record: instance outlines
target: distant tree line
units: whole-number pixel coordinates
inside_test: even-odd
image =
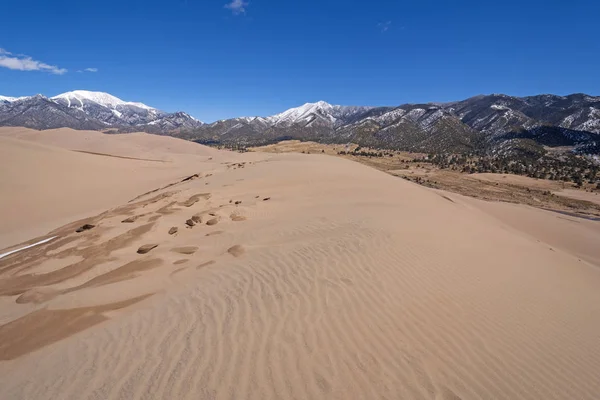
[[[477,156],[465,154],[430,154],[426,157],[414,159],[413,162],[428,162],[442,169],[449,169],[467,173],[500,173],[522,175],[534,178],[572,182],[581,187],[585,182],[600,185],[598,178],[600,166],[583,156],[572,154],[563,155],[555,157],[545,155],[535,160],[508,156],[494,155]]]
[[[352,151],[340,151],[336,154],[341,155],[352,155],[372,158],[373,157],[382,157],[387,156],[392,157],[394,153],[390,153],[381,151],[378,151],[364,150],[359,146]]]
[[[217,146],[216,147],[220,149],[226,149],[239,152],[244,153],[249,151],[246,145],[245,144],[231,143],[227,143],[225,144],[221,144]]]

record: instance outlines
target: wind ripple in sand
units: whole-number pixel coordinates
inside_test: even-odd
[[[311,156],[315,165],[289,155],[290,164],[235,166],[215,178],[214,200],[190,203],[192,209],[173,207],[129,244],[134,249],[145,242],[162,243],[150,255],[165,258],[167,272],[160,281],[178,285],[163,289],[143,303],[126,310],[75,310],[73,321],[102,323],[57,342],[49,340],[44,331],[36,351],[28,354],[7,342],[6,358],[20,357],[0,364],[0,390],[5,398],[49,398],[306,399],[334,398],[341,399],[596,399],[599,392],[600,349],[596,316],[600,299],[598,271],[559,248],[549,253],[547,245],[502,225],[487,215],[450,202],[429,191],[349,163]],[[122,280],[144,270],[144,276],[128,287],[143,287],[157,260],[146,263],[119,263],[121,270],[87,280],[86,290],[106,295],[128,283]],[[168,235],[169,226],[182,225],[197,208],[205,212],[231,198],[244,202],[218,212],[226,234],[213,236],[205,225]],[[201,250],[188,257],[196,268],[174,269],[181,256],[170,249],[196,244]],[[27,315],[32,326],[67,310],[50,308]],[[184,206],[198,187],[156,201],[161,210],[163,200]],[[96,249],[101,257],[136,254],[112,243],[113,255]],[[243,223],[233,223],[230,213],[235,206],[250,217]],[[247,199],[255,193],[272,193],[278,201],[265,202]],[[47,294],[23,284],[31,301]],[[12,322],[0,328],[0,332],[16,338]],[[272,186],[253,187],[269,180]]]
[[[532,302],[530,310],[514,310],[502,320],[487,316],[496,306],[492,295],[486,304],[472,289],[476,278],[451,265],[439,262],[441,255],[425,252],[424,245],[412,240],[396,250],[393,239],[359,224],[339,222],[304,226],[281,234],[290,239],[301,233],[313,238],[305,241],[288,241],[263,251],[249,262],[205,271],[201,286],[192,286],[158,304],[152,312],[142,310],[121,323],[107,325],[104,331],[81,337],[81,343],[61,344],[55,350],[74,356],[89,346],[103,350],[92,357],[74,357],[76,371],[95,369],[97,375],[121,377],[107,387],[105,382],[88,381],[44,394],[54,397],[74,397],[143,398],[149,396],[179,398],[327,398],[501,398],[593,398],[597,386],[593,380],[600,361],[597,350],[577,359],[573,341],[593,338],[551,337],[553,329],[546,327],[548,338],[528,337],[519,331],[520,322],[543,315]],[[569,373],[548,366],[547,360],[560,358],[574,367]],[[138,340],[141,334],[151,331],[161,333]],[[545,366],[544,375],[537,372],[531,365]],[[527,294],[515,288],[512,293],[519,298]],[[483,290],[497,293],[498,286],[489,286]],[[539,351],[540,341],[546,341],[545,352]],[[33,397],[44,393],[31,391]]]

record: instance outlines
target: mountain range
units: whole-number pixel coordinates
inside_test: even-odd
[[[201,126],[202,122],[183,112],[168,113],[146,105],[142,103],[124,101],[107,93],[77,90],[57,95],[50,98],[40,95],[25,97],[12,97],[0,96],[0,126],[22,126],[37,129],[49,129],[63,127],[69,127],[75,129],[103,130],[113,128],[123,131],[144,131],[152,133],[170,132],[177,129],[189,129]]]
[[[356,143],[362,146],[426,152],[517,151],[567,146],[577,152],[598,154],[600,150],[600,97],[583,94],[518,97],[497,94],[476,96],[462,101],[443,103],[408,104],[392,107],[346,106],[332,105],[323,101],[306,104],[269,117],[240,117],[208,123],[203,123],[184,112],[167,113],[141,103],[127,102],[106,93],[77,90],[49,98],[39,95],[30,97],[12,98],[0,96],[0,126],[23,126],[38,129],[69,127],[77,129],[115,130],[119,132],[143,131],[180,137],[202,143],[241,147],[266,144],[286,139],[310,140],[327,143]]]
[[[600,146],[600,98],[582,94],[573,94],[568,96],[546,95],[526,97],[516,97],[499,94],[477,96],[461,101],[446,103],[408,104],[393,107],[356,107],[334,106],[324,102],[310,103],[270,117],[235,118],[202,125],[190,131],[178,133],[183,137],[203,143],[245,146],[266,144],[285,139],[311,140],[328,143],[356,143],[364,146],[426,152],[467,152],[484,149],[500,150],[520,146],[570,146],[581,152],[597,153]]]

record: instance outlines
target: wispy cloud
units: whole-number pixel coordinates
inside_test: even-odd
[[[0,48],[0,67],[3,67],[14,70],[27,71],[42,71],[54,74],[61,75],[67,72],[67,69],[61,68],[35,60],[28,56],[21,54],[14,54],[4,49]]]
[[[246,9],[250,3],[243,0],[232,0],[231,3],[226,4],[225,7],[229,9],[236,15],[242,14],[246,12]]]
[[[381,22],[377,25],[381,32],[384,32],[388,31],[392,23],[391,21],[384,21],[386,22]]]
[[[82,70],[78,70],[75,72],[80,73],[90,72],[93,73],[97,72],[100,70],[97,68],[86,68]]]

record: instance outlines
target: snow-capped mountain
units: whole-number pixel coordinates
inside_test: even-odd
[[[0,102],[10,103],[15,101],[27,98],[28,97],[15,97],[1,96],[0,94]]]
[[[500,94],[494,94],[487,96],[478,96],[462,101],[450,104],[448,108],[459,116],[463,122],[476,129],[496,135],[509,132],[516,127],[529,129],[544,124],[563,127],[567,129],[600,133],[600,98],[583,94],[574,94],[567,96],[559,96],[550,94],[525,97],[517,97]]]
[[[521,98],[498,94],[477,96],[463,101],[448,103],[407,104],[396,107],[355,107],[332,105],[323,101],[305,104],[269,117],[235,118],[204,125],[194,130],[185,133],[183,137],[205,143],[233,144],[242,146],[266,144],[285,139],[310,140],[329,143],[342,143],[353,142],[366,146],[428,152],[446,151],[453,152],[476,151],[515,138],[532,140],[541,145],[556,145],[575,146],[579,148],[600,148],[600,97],[578,94],[567,96],[544,95]]]
[[[50,98],[40,95],[20,98],[0,96],[0,125],[20,125],[37,129],[46,129],[58,127],[69,127],[77,129],[100,129],[115,128],[127,131],[143,130],[158,133],[165,133],[172,130],[181,129],[191,129],[203,125],[200,121],[183,112],[168,113],[138,102],[131,102],[122,100],[108,93],[79,90],[56,95]]]
[[[400,149],[423,152],[465,152],[480,151],[524,140],[539,146],[572,146],[582,152],[600,152],[600,98],[584,94],[573,94],[568,96],[546,95],[519,97],[497,94],[476,96],[465,100],[448,103],[406,104],[394,107],[341,106],[319,101],[292,108],[275,115],[263,117],[241,117],[204,124],[184,112],[167,113],[141,103],[125,101],[107,93],[78,90],[49,98],[39,95],[28,97],[12,97],[0,96],[0,125],[32,127],[38,129],[69,127],[77,129],[116,129],[121,132],[145,131],[151,133],[168,134],[204,143],[247,146],[266,144],[286,139],[312,140],[327,143],[343,143],[352,142],[365,146]]]
[[[124,101],[108,93],[78,90],[57,95],[50,99],[69,108],[74,108],[83,111],[88,115],[103,122],[108,125],[118,125],[131,126],[150,125],[155,128],[164,129],[190,128],[200,124],[200,121],[183,112],[167,113],[139,102],[134,102]]]
[[[355,142],[366,146],[403,148],[418,151],[425,151],[433,146],[447,146],[448,150],[463,151],[476,142],[477,132],[464,124],[455,116],[438,106],[427,105],[419,106],[383,107],[349,106],[332,105],[323,101],[308,103],[269,117],[237,118],[206,124],[191,132],[184,133],[183,137],[206,143],[215,143],[249,145],[265,144],[285,139],[310,140],[329,143]]]
[[[158,110],[141,103],[127,102],[120,99],[107,93],[78,90],[65,93],[53,97],[50,99],[69,108],[78,109],[108,125],[140,125],[152,123],[167,114]]]
[[[308,126],[314,123],[321,123],[328,124],[332,126],[338,126],[348,122],[352,117],[364,113],[373,107],[357,106],[346,106],[332,105],[324,101],[319,101],[315,103],[308,103],[296,108],[292,108],[280,113],[267,118],[267,121],[276,126],[289,126],[295,124],[303,124]]]
[[[157,110],[142,103],[134,102],[127,102],[107,93],[81,90],[74,91],[68,92],[52,97],[51,99],[57,101],[63,100],[67,102],[70,107],[72,102],[73,103],[79,103],[82,108],[85,102],[92,102],[108,108],[115,109],[119,106],[133,106],[139,108],[150,110]],[[77,104],[73,104],[76,108]]]
[[[97,130],[107,127],[104,123],[92,118],[82,111],[77,109],[68,109],[42,95],[29,96],[31,97],[18,98],[8,101],[0,102],[0,126],[22,126],[37,129],[48,129],[64,127],[71,127],[77,129],[86,129]]]

